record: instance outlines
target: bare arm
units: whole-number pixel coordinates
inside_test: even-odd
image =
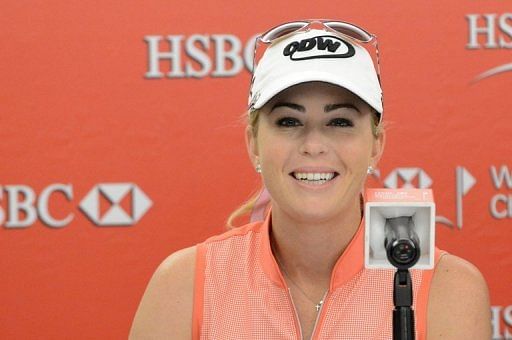
[[[132,326],[129,339],[165,339],[188,340],[192,339],[192,319],[194,276],[195,267],[196,247],[191,247],[179,251],[169,256],[157,269],[150,281],[136,313]]]
[[[475,266],[460,258],[452,255],[445,255],[440,261],[435,271],[429,296],[428,315],[428,339],[472,340],[470,339],[480,340],[491,339],[491,321],[489,295],[486,283],[482,275]]]

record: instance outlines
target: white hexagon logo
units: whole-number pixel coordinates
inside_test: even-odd
[[[137,223],[141,218],[149,209],[153,203],[145,193],[134,183],[103,183],[95,186],[82,200],[79,205],[80,208],[89,219],[99,226],[128,226]],[[101,217],[100,215],[100,195],[109,201],[112,206]],[[126,212],[120,205],[123,200],[127,195],[131,195],[132,204],[130,212]]]
[[[399,178],[403,183],[401,188],[415,188],[414,181],[417,180],[417,188],[422,189],[430,188],[433,182],[426,172],[420,168],[397,168],[390,173],[384,181],[385,187],[393,189],[397,189],[399,184]]]

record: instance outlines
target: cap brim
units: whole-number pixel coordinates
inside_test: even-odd
[[[272,83],[262,89],[258,98],[252,107],[255,109],[260,109],[275,96],[285,90],[295,85],[307,82],[319,81],[328,83],[342,87],[348,90],[360,98],[373,108],[381,115],[383,110],[382,102],[373,102],[369,96],[365,96],[365,92],[356,85],[348,81],[339,77],[336,77],[329,73],[314,71],[307,71],[293,75],[287,74],[282,77],[273,80]]]

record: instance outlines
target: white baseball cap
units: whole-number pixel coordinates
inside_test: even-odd
[[[317,81],[325,82],[340,86],[350,91],[359,97],[372,107],[382,116],[383,111],[382,100],[382,91],[375,66],[369,52],[362,46],[339,34],[321,29],[311,29],[306,31],[298,32],[274,41],[265,51],[261,59],[255,67],[249,99],[250,110],[262,108],[269,100],[282,91],[294,85],[306,82]]]

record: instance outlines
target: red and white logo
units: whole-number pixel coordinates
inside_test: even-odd
[[[74,212],[69,212],[63,217],[62,212],[56,213],[50,209],[52,200],[58,200],[62,206],[62,200],[72,202],[74,198],[73,185],[57,183],[48,185],[38,194],[30,186],[17,184],[0,186],[0,203],[4,203],[5,208],[0,205],[0,225],[10,229],[28,228],[38,221],[49,227],[60,228],[67,226],[73,221],[75,216]],[[137,223],[153,204],[147,195],[135,183],[102,183],[93,187],[79,203],[79,208],[96,226],[129,226]]]
[[[136,185],[132,183],[104,183],[96,186],[90,191],[80,203],[79,207],[96,225],[103,226],[125,226],[132,225],[138,222],[151,206],[152,202],[144,192]],[[100,217],[100,197],[105,198],[111,205],[110,209]],[[131,198],[131,211],[127,212],[120,205],[123,200]]]
[[[420,168],[397,168],[388,175],[384,181],[385,188],[395,189],[402,188],[406,189],[409,188],[416,188],[423,189],[430,188],[433,182],[426,172]]]

